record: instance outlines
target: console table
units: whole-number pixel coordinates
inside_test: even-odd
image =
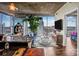
[[[27,48],[28,47],[28,43],[26,42],[9,42],[8,40],[9,45],[9,49],[22,48],[23,47]],[[0,42],[0,49],[5,49],[5,46],[6,42]]]

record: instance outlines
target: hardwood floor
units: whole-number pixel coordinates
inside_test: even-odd
[[[67,37],[67,43],[65,52],[67,56],[76,56],[77,54],[77,48],[74,44],[70,39],[70,37]]]
[[[75,47],[74,46],[69,37],[67,37],[67,42],[66,47],[59,48],[53,47],[48,47],[44,48],[45,54],[47,56],[77,56],[77,48]]]

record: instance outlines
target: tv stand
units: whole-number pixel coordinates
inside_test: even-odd
[[[58,30],[57,34],[57,38],[56,43],[60,49],[61,48],[63,47],[63,34],[61,30]]]
[[[63,35],[57,35],[57,39],[56,44],[57,42],[58,47],[61,47],[59,48],[63,47],[62,43],[63,45]]]

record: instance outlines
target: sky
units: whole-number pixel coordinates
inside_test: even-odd
[[[3,24],[7,27],[11,26],[10,25],[10,16],[6,15],[3,15],[2,20],[5,20],[1,22],[3,23],[1,24]]]
[[[43,16],[44,27],[45,26],[54,26],[55,18],[54,16]]]
[[[77,22],[76,24],[77,16],[68,16],[67,19],[67,26],[76,27],[76,26]]]

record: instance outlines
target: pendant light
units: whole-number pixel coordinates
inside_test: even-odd
[[[10,3],[9,8],[9,10],[14,11],[16,10],[16,7],[14,3]]]

